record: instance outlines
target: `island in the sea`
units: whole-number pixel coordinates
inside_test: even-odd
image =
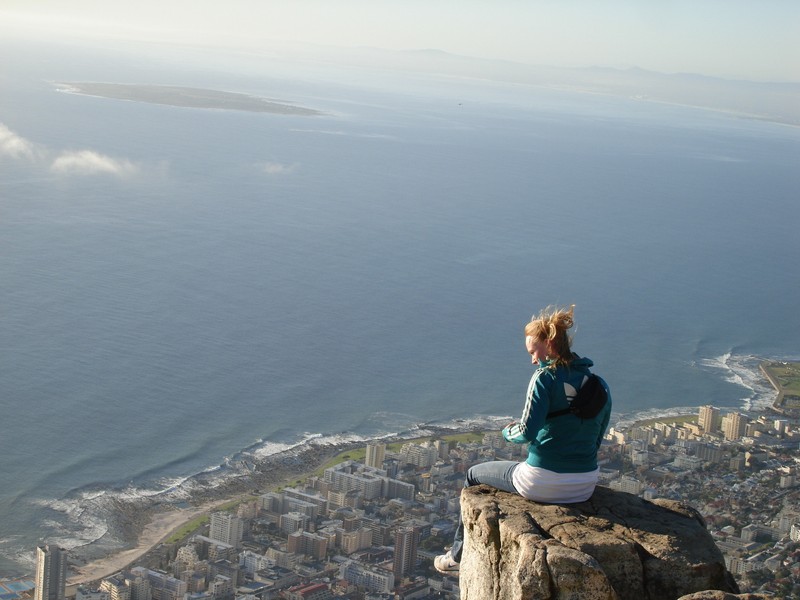
[[[57,82],[59,91],[83,95],[188,108],[247,111],[296,116],[320,116],[326,114],[317,110],[303,107],[284,101],[279,101],[241,93],[198,88],[164,85],[107,83],[99,82]]]

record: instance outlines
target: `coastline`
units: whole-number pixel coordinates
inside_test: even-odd
[[[71,552],[70,570],[72,574],[67,579],[67,587],[72,588],[95,582],[124,570],[169,538],[179,529],[198,517],[209,514],[218,507],[270,489],[286,485],[299,478],[307,477],[332,457],[353,447],[364,445],[354,443],[283,451],[270,456],[256,464],[251,476],[236,476],[219,486],[207,488],[200,486],[190,501],[191,506],[183,508],[167,503],[147,507],[133,506],[119,508],[120,521],[126,521],[124,535],[129,541],[126,547],[102,557],[80,564],[80,549]],[[145,511],[145,518],[129,521],[125,520],[125,513],[131,509]],[[291,469],[292,463],[299,469]],[[75,564],[76,553],[79,564]]]
[[[66,581],[69,588],[92,583],[128,568],[196,518],[209,514],[219,507],[306,479],[331,461],[353,450],[361,449],[369,443],[394,443],[488,431],[493,425],[485,421],[479,425],[473,422],[454,427],[422,426],[418,429],[374,439],[341,440],[333,442],[305,443],[259,458],[252,458],[227,466],[228,471],[221,482],[215,481],[216,474],[202,473],[190,478],[192,484],[181,500],[171,499],[169,491],[154,497],[123,503],[116,507],[111,526],[118,538],[124,541],[124,546],[99,557],[91,556],[93,543],[71,551],[70,575]],[[675,407],[667,414],[660,414],[657,419],[686,418],[689,413],[679,407]],[[782,388],[765,370],[762,362],[758,368],[781,398]]]
[[[72,566],[73,576],[67,578],[67,589],[102,579],[125,569],[168,538],[175,531],[193,519],[219,506],[224,501],[220,501],[188,509],[178,509],[155,513],[140,533],[135,547],[123,550],[78,567]]]
[[[128,568],[161,544],[194,519],[211,513],[218,507],[304,480],[337,457],[372,443],[386,444],[485,431],[481,427],[445,428],[428,426],[420,431],[377,439],[303,446],[282,451],[258,460],[244,471],[238,472],[218,486],[203,486],[203,475],[197,476],[199,486],[192,492],[190,500],[179,503],[191,505],[184,507],[154,499],[143,505],[141,501],[118,507],[116,520],[128,544],[99,558],[82,559],[81,554],[86,553],[92,545],[70,551],[70,567],[67,579],[68,596],[78,587],[94,583]],[[131,512],[143,513],[143,518],[129,519]]]

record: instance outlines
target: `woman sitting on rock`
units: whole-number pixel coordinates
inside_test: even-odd
[[[567,332],[573,325],[574,304],[568,309],[546,308],[525,326],[525,346],[537,368],[529,383],[521,418],[503,429],[502,433],[506,441],[528,445],[528,456],[526,462],[506,461],[492,461],[473,465],[466,474],[465,487],[486,484],[503,491],[512,492],[534,501],[549,503],[572,503],[585,501],[591,496],[598,480],[597,452],[609,423],[611,400],[607,385],[600,379],[606,401],[597,414],[588,418],[574,414],[568,410],[579,389],[588,380],[593,362],[572,352]],[[446,553],[435,558],[434,565],[438,571],[445,574],[458,572],[463,544],[463,525],[460,518],[452,546]]]

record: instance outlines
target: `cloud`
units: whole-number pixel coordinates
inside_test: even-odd
[[[51,166],[52,171],[69,175],[82,175],[109,174],[121,177],[133,175],[138,171],[138,167],[129,161],[117,159],[89,150],[83,150],[63,153],[54,160]]]
[[[32,143],[11,131],[6,125],[0,122],[0,155],[4,155],[16,159],[22,159],[35,160],[37,153],[35,148]]]
[[[261,165],[261,170],[265,173],[269,175],[281,175],[288,174],[294,171],[297,165],[296,164],[288,165],[280,163],[272,162],[266,162]]]
[[[85,175],[108,174],[120,177],[127,177],[135,174],[140,170],[137,165],[126,159],[116,159],[91,150],[66,151],[57,156],[50,165],[50,170],[56,173],[68,175]],[[23,159],[43,165],[49,162],[54,153],[51,149],[34,144],[8,128],[4,123],[0,122],[0,158],[9,157],[13,159]]]

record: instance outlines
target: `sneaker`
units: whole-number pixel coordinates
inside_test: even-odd
[[[460,568],[459,563],[452,558],[451,550],[446,553],[435,557],[434,562],[434,566],[437,571],[443,574],[449,574],[458,573]]]

